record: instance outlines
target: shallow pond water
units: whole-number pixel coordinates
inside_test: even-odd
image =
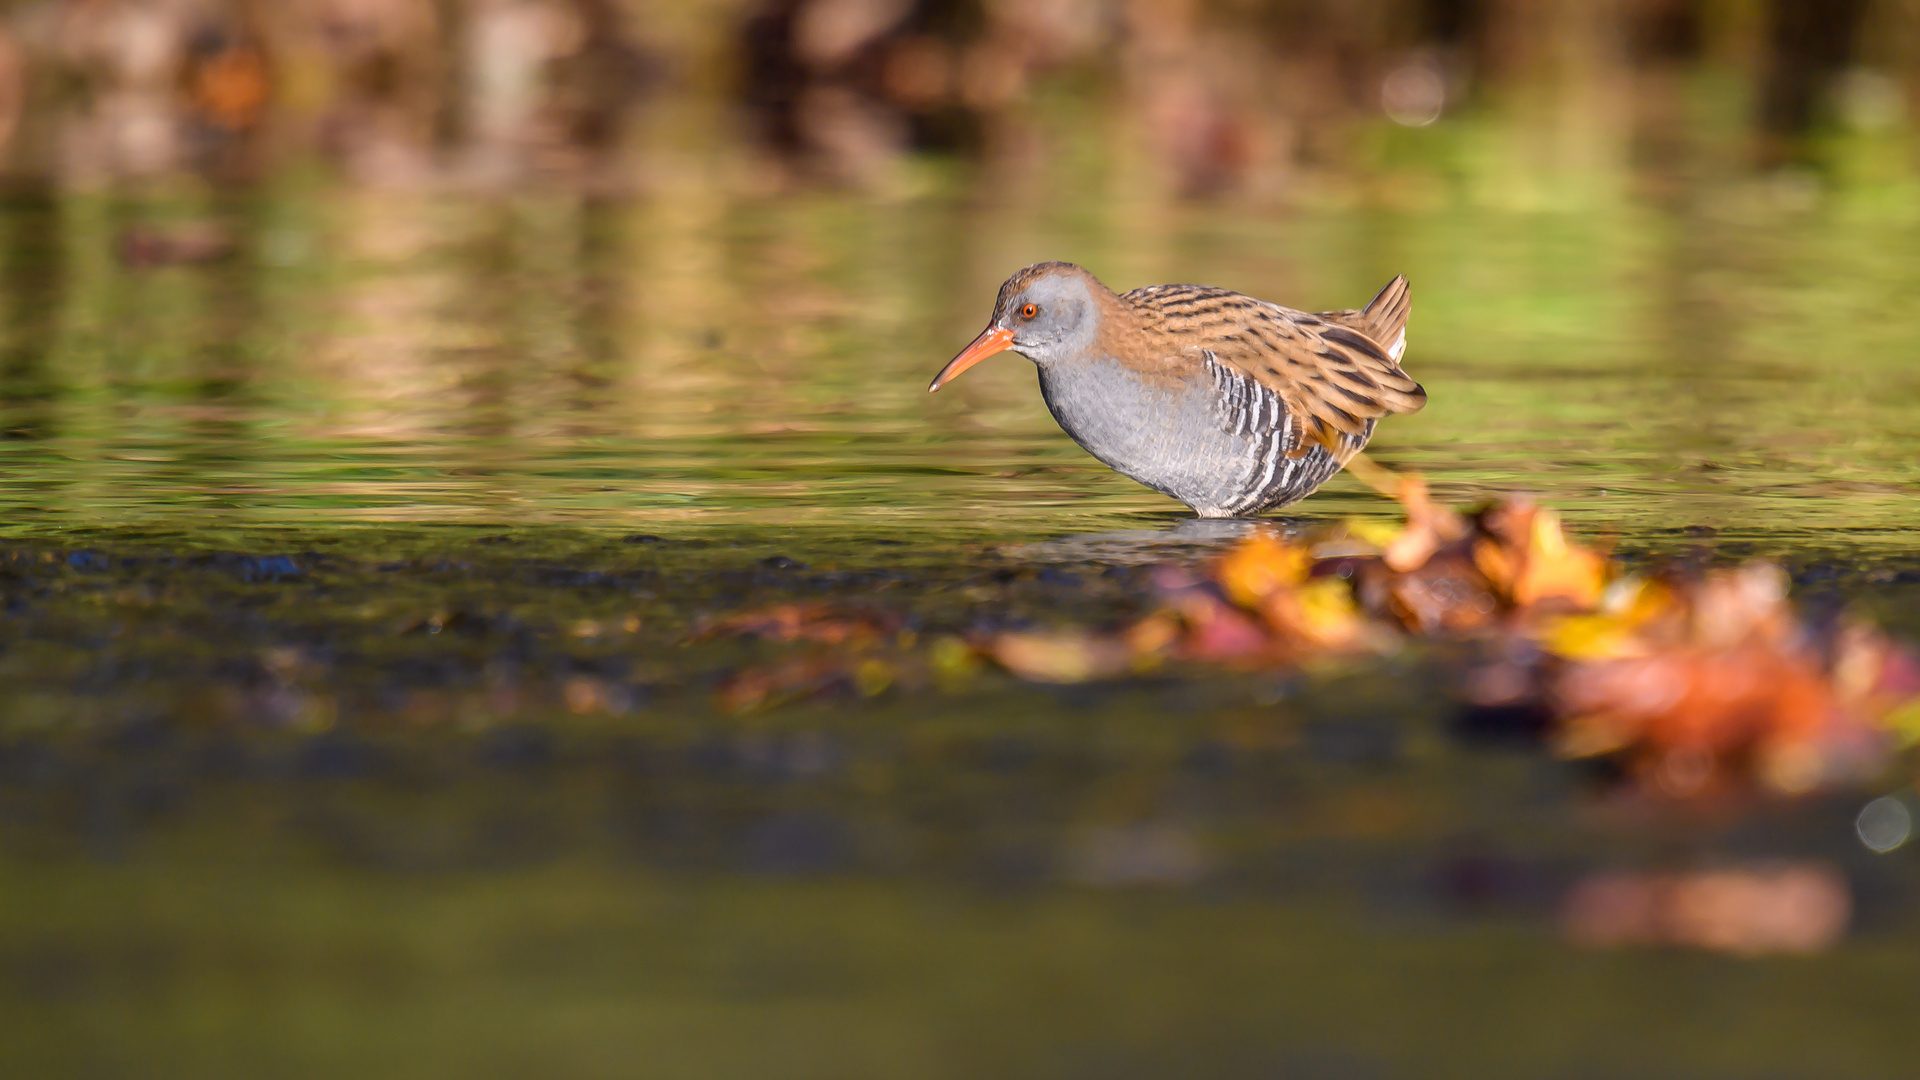
[[[1079,260],[1115,286],[1198,280],[1313,309],[1356,305],[1398,271],[1414,282],[1409,368],[1431,392],[1427,411],[1383,424],[1373,452],[1460,502],[1525,488],[1631,558],[1777,556],[1811,604],[1863,606],[1900,634],[1920,635],[1920,559],[1910,506],[1920,487],[1920,185],[1863,143],[1822,181],[1730,178],[1673,200],[1583,189],[1516,202],[1497,169],[1397,172],[1305,210],[1084,197],[1071,175],[988,196],[956,186],[889,203],[841,195],[733,196],[695,177],[633,201],[370,194],[289,180],[233,196],[10,195],[0,210],[0,1051],[8,1075],[377,1076],[1907,1076],[1920,1041],[1910,1021],[1920,880],[1908,848],[1876,856],[1854,836],[1861,804],[1910,780],[1791,803],[1649,807],[1452,699],[1458,659],[1437,648],[1350,670],[1234,675],[1179,670],[1078,688],[1029,687],[989,672],[946,672],[921,685],[853,684],[770,709],[731,713],[714,702],[728,674],[790,653],[774,645],[691,639],[710,616],[803,598],[878,605],[921,640],[1003,626],[1110,623],[1142,609],[1151,562],[1196,557],[1230,537],[1087,459],[1048,418],[1024,360],[1000,358],[931,397],[925,381],[978,328],[1004,275],[1043,257]],[[1851,890],[1852,932],[1826,955],[1765,958],[1571,947],[1554,914],[1570,883],[1594,872],[1769,863],[1828,866]],[[125,267],[113,252],[129,223],[216,223],[238,250],[209,265]],[[1302,524],[1395,510],[1344,477],[1286,515]]]

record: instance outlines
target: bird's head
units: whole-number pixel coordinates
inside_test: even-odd
[[[977,338],[943,368],[928,387],[931,393],[980,361],[1003,351],[1014,351],[1042,366],[1086,353],[1094,341],[1100,316],[1095,294],[1107,291],[1088,271],[1070,263],[1048,262],[1029,266],[1010,277],[1000,289],[992,320]]]

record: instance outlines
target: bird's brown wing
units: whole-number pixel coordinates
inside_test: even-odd
[[[1316,315],[1284,308],[1224,290],[1190,286],[1159,286],[1126,294],[1161,343],[1190,357],[1205,357],[1275,393],[1295,420],[1298,433],[1286,453],[1295,459],[1322,444],[1344,457],[1342,436],[1353,436],[1352,447],[1365,443],[1369,422],[1391,414],[1417,412],[1425,403],[1425,390],[1401,369],[1389,350],[1366,331],[1375,330],[1403,339],[1407,300],[1404,280],[1396,279],[1366,310]]]

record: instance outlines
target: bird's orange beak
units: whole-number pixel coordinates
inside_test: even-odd
[[[941,370],[927,388],[930,393],[938,390],[945,384],[982,360],[1010,348],[1014,333],[1009,329],[990,326]]]

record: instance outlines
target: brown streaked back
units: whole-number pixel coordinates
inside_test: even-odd
[[[1150,376],[1174,367],[1189,370],[1209,357],[1276,393],[1299,424],[1288,457],[1298,458],[1318,444],[1347,455],[1346,448],[1365,441],[1370,422],[1390,414],[1415,412],[1425,404],[1425,391],[1397,365],[1410,303],[1405,280],[1397,277],[1363,310],[1312,315],[1222,289],[1192,285],[1162,285],[1133,290],[1118,298],[1134,315],[1136,349],[1119,358]],[[1391,335],[1395,344],[1386,346],[1375,334]]]

